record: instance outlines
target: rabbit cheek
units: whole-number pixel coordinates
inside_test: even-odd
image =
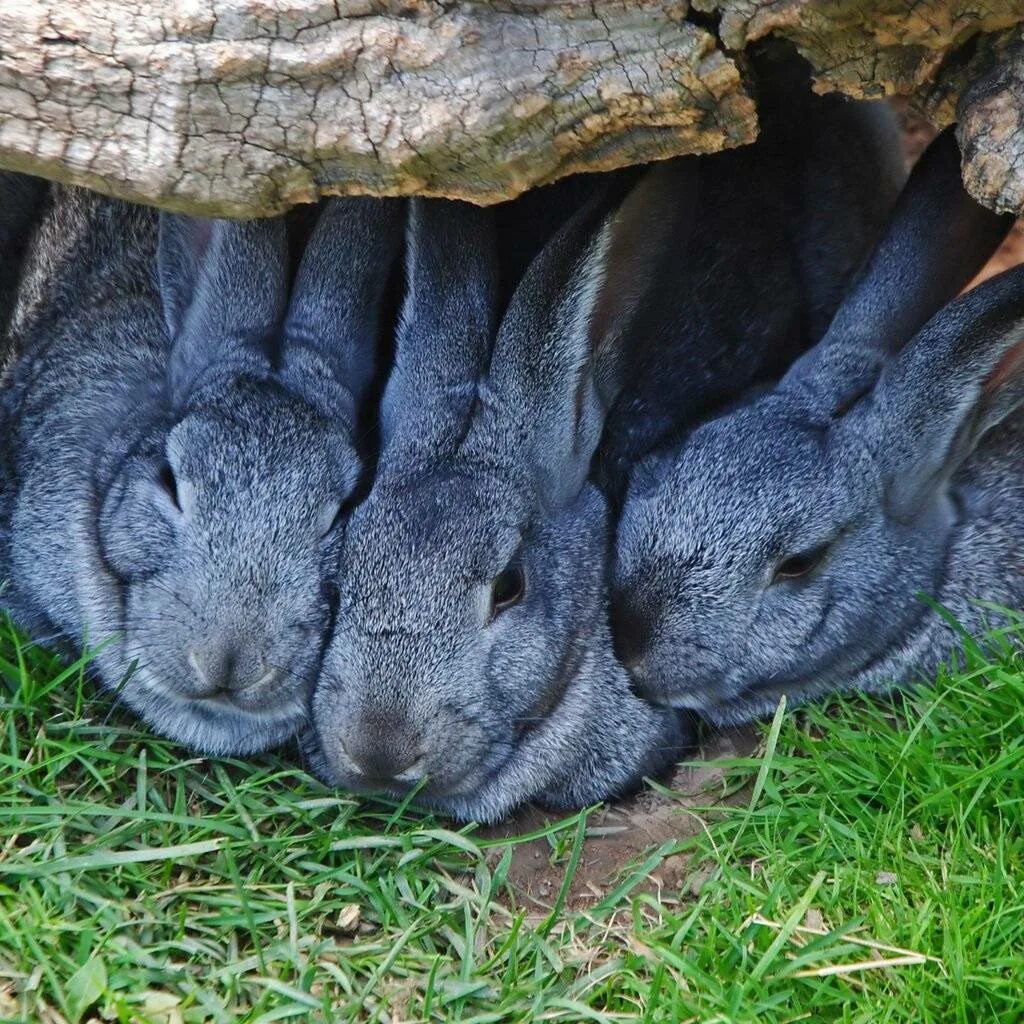
[[[811,644],[826,630],[830,616],[837,604],[835,589],[828,577],[821,577],[811,581],[783,581],[773,584],[765,593],[752,634],[752,648],[762,657],[778,657],[781,649],[793,650],[794,655]]]
[[[675,630],[667,617],[659,624],[659,633],[646,652],[643,662],[630,673],[637,695],[658,705],[702,711],[729,693],[731,673],[727,661],[712,644],[709,636],[695,637],[690,623],[685,630]],[[717,642],[722,643],[722,632],[715,634]]]
[[[104,500],[100,512],[98,531],[102,554],[110,568],[123,582],[130,583],[147,578],[160,570],[167,562],[175,544],[176,531],[168,517],[161,514],[152,484],[148,481],[135,480],[115,483]]]
[[[577,632],[569,640],[557,665],[550,674],[548,684],[534,695],[530,704],[515,722],[514,743],[521,743],[527,736],[550,718],[559,708],[580,671],[587,653],[585,638]]]

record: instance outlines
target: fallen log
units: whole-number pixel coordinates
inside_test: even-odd
[[[710,152],[751,142],[757,135],[756,91],[745,50],[767,36],[788,38],[812,64],[816,89],[859,96],[906,95],[939,126],[959,117],[967,184],[980,200],[1001,209],[1024,210],[1024,137],[1018,121],[1024,87],[1021,40],[1024,0],[693,0],[492,0],[193,0],[163,5],[130,0],[0,0],[0,166],[79,184],[167,208],[222,215],[267,215],[326,194],[443,195],[489,204],[577,171],[607,169],[681,154]]]

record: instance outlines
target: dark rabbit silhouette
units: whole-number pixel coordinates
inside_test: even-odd
[[[0,339],[4,336],[15,298],[23,266],[24,256],[48,189],[47,181],[11,171],[0,171]],[[3,367],[6,359],[6,343],[0,340],[0,371]]]

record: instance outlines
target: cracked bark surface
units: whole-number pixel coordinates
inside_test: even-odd
[[[750,142],[756,134],[755,84],[746,80],[745,47],[769,35],[789,38],[813,65],[817,88],[864,96],[905,93],[939,125],[959,116],[968,185],[981,200],[1004,209],[1024,209],[1024,135],[1016,117],[1024,95],[1023,0],[722,0],[675,0],[182,0],[165,4],[128,0],[0,0],[0,166],[85,185],[165,207],[219,215],[268,215],[328,193],[429,194],[491,203],[578,170],[599,170],[691,152],[709,152]]]
[[[170,207],[222,214],[272,213],[325,192],[444,194],[487,203],[578,170],[609,168],[688,151],[707,152],[753,140],[756,114],[735,64],[718,49],[711,34],[685,20],[686,4],[645,0],[615,6],[463,3],[290,0],[236,0],[167,6],[121,0],[92,0],[75,6],[44,0],[3,0],[0,17],[0,163]]]
[[[963,151],[965,180],[970,191],[981,202],[1002,212],[1024,213],[1024,40],[1019,33],[1014,33],[999,50],[987,71],[979,74],[966,84],[960,103],[958,137]]]

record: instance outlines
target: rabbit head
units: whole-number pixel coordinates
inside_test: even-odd
[[[299,264],[291,301],[287,302],[287,244],[283,220],[230,222],[161,215],[157,269],[171,351],[150,419],[139,429],[121,433],[113,421],[95,482],[99,555],[106,587],[90,596],[92,638],[117,633],[122,639],[105,650],[104,676],[112,683],[131,666],[119,695],[159,731],[208,753],[244,753],[266,748],[287,738],[304,719],[330,616],[331,600],[324,582],[324,559],[360,475],[361,461],[354,443],[358,404],[373,374],[381,293],[400,240],[400,219],[393,203],[361,199],[328,201]]]
[[[799,702],[840,688],[867,687],[877,666],[891,664],[929,607],[917,594],[940,595],[959,507],[949,481],[978,439],[1010,407],[1001,369],[1024,308],[1024,283],[1018,271],[942,307],[962,288],[1003,239],[1010,222],[976,205],[962,189],[955,139],[949,134],[938,139],[918,164],[866,269],[841,306],[821,343],[798,360],[773,391],[695,429],[674,451],[658,453],[636,467],[618,531],[612,614],[618,649],[640,692],[656,702],[694,709],[720,725],[770,713],[782,693]]]
[[[604,498],[588,480],[589,466],[615,389],[623,318],[637,301],[647,259],[655,255],[663,236],[646,193],[632,194],[616,214],[595,198],[574,215],[533,261],[510,302],[493,344],[494,274],[490,213],[439,200],[413,203],[409,235],[409,290],[382,410],[383,448],[374,486],[345,526],[339,568],[341,595],[337,620],[314,697],[314,764],[327,780],[356,790],[401,793],[418,784],[420,800],[456,817],[492,821],[531,798],[556,806],[578,806],[616,794],[667,763],[682,741],[678,717],[635,698],[611,653],[604,600],[610,523]]]

